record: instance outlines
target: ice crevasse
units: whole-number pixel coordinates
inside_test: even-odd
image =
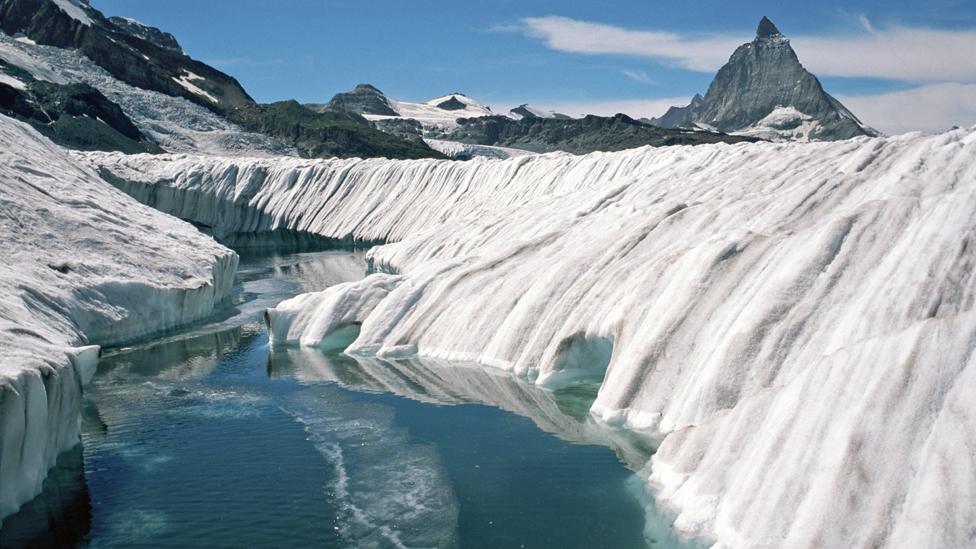
[[[0,275],[0,520],[40,493],[44,479],[60,453],[79,443],[82,386],[94,373],[101,345],[118,344],[206,316],[230,290],[238,257],[190,225],[145,206],[126,196],[25,124],[0,116]]]
[[[342,332],[355,338],[346,353],[379,357],[418,356],[481,362],[553,387],[587,376],[604,380],[590,413],[610,424],[657,430],[662,442],[646,471],[660,501],[677,511],[676,529],[726,547],[818,547],[831,546],[964,547],[976,543],[976,326],[974,266],[976,254],[976,129],[960,129],[937,135],[912,134],[828,143],[707,145],[584,155],[542,155],[498,161],[273,160],[80,154],[114,184],[144,202],[227,235],[288,230],[340,239],[388,242],[369,253],[377,274],[284,302],[268,313],[274,344],[332,345]]]

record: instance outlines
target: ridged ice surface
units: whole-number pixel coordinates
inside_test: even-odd
[[[42,482],[59,453],[78,443],[81,387],[94,372],[99,350],[95,344],[115,344],[204,317],[230,289],[238,257],[189,225],[141,205],[108,184],[27,125],[0,116],[0,278],[0,519],[40,492]]]
[[[245,160],[88,154],[113,182],[146,203],[229,233],[289,229],[332,237],[395,242],[370,251],[374,267],[390,272],[288,300],[268,313],[274,343],[335,344],[335,333],[358,335],[346,351],[352,354],[474,360],[557,386],[582,378],[604,379],[591,413],[606,422],[659,430],[663,442],[648,469],[659,498],[679,512],[675,528],[734,547],[816,547],[831,546],[964,547],[972,544],[976,523],[976,393],[974,283],[976,203],[976,132],[967,128],[929,137],[921,134],[817,144],[750,144],[646,149],[582,156],[544,155],[499,161]]]

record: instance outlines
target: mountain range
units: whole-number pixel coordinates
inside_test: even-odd
[[[187,55],[174,35],[128,18],[106,17],[84,0],[0,0],[0,112],[29,123],[60,145],[76,149],[155,153],[164,151],[227,154],[406,158],[494,156],[561,151],[577,154],[646,146],[768,140],[829,140],[876,134],[824,90],[817,78],[803,68],[789,42],[766,17],[760,22],[755,40],[739,47],[719,71],[705,96],[696,96],[687,107],[673,107],[660,118],[636,120],[623,114],[577,118],[524,104],[501,113],[458,91],[423,102],[394,100],[369,83],[335,95],[327,103],[302,105],[295,101],[256,103],[235,78]]]
[[[755,39],[737,48],[727,63],[719,70],[704,96],[696,95],[686,107],[671,107],[661,118],[649,119],[649,123],[667,128],[701,129],[749,135],[776,140],[840,140],[863,135],[876,136],[878,132],[866,126],[836,99],[826,92],[817,78],[803,67],[789,41],[768,18],[763,17],[758,26]]]

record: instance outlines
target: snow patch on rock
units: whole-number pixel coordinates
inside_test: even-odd
[[[182,87],[187,90],[196,95],[204,97],[213,103],[217,103],[218,101],[216,97],[194,84],[193,81],[205,81],[206,79],[189,71],[185,71],[179,78],[173,77],[173,80]]]
[[[269,156],[297,154],[294,150],[267,136],[246,131],[208,110],[185,99],[135,87],[118,80],[76,51],[27,43],[0,32],[0,59],[30,72],[35,78],[61,84],[84,82],[94,87],[120,106],[142,133],[167,150],[173,152],[195,152],[224,155]],[[190,85],[200,77],[188,72],[183,78]]]
[[[55,5],[70,17],[85,26],[91,26],[92,22],[91,20],[85,11],[85,4],[80,0],[53,0]]]

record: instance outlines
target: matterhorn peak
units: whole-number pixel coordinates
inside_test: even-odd
[[[788,40],[768,17],[762,17],[758,25],[755,39],[738,47],[724,66],[720,68],[704,97],[696,96],[687,107],[672,107],[662,117],[650,120],[652,124],[668,128],[703,129],[757,136],[768,139],[825,140],[840,140],[862,135],[877,135],[876,131],[861,124],[853,114],[825,91],[817,78],[803,67]]]
[[[768,17],[764,16],[759,22],[756,35],[756,39],[779,38],[784,36],[782,34]]]

